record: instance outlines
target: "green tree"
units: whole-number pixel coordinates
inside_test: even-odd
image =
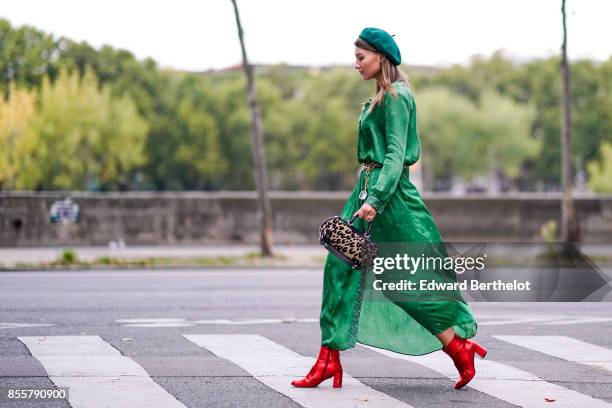
[[[533,111],[527,106],[520,105],[494,91],[483,91],[479,98],[480,106],[476,105],[469,99],[442,87],[432,87],[417,93],[418,124],[423,148],[422,158],[427,189],[433,187],[436,178],[448,178],[456,173],[466,180],[471,180],[478,176],[491,176],[499,170],[509,177],[518,177],[523,161],[536,155],[539,144],[529,136],[529,127],[533,117]]]
[[[37,135],[30,123],[35,115],[35,106],[36,96],[34,91],[18,90],[11,86],[8,99],[0,98],[0,188],[5,190],[20,189],[24,187],[24,180],[22,176],[33,163],[33,151],[37,142]]]
[[[59,54],[61,40],[57,40],[52,36],[29,26],[24,26],[14,29],[6,19],[0,19],[0,86],[4,95],[8,93],[11,84],[21,87],[38,87],[46,75],[54,77],[57,71],[55,63]]]
[[[147,124],[138,114],[133,102],[127,97],[117,99],[111,97],[110,90],[106,87],[99,89],[93,72],[86,72],[81,80],[77,73],[69,74],[64,69],[53,84],[46,78],[43,82],[40,93],[40,109],[32,123],[38,135],[38,142],[34,151],[34,163],[23,176],[25,185],[30,188],[56,189],[117,188],[126,183],[131,169],[143,163],[144,159],[142,149],[147,130]]]
[[[356,176],[359,166],[356,153],[358,136],[358,119],[363,103],[373,91],[372,84],[362,80],[351,70],[344,68],[336,68],[325,71],[314,70],[305,74],[302,97],[295,101],[297,113],[293,116],[299,120],[294,127],[299,133],[293,135],[296,144],[301,147],[300,160],[294,165],[307,181],[309,189],[335,190],[352,188],[356,180]]]
[[[592,160],[587,164],[587,168],[589,176],[588,186],[594,191],[600,193],[612,193],[612,143],[608,142],[604,142],[601,147],[601,158],[598,160]]]
[[[177,118],[181,127],[180,137],[177,141],[172,159],[175,167],[182,176],[181,180],[184,187],[190,189],[203,189],[218,185],[217,179],[225,174],[229,165],[228,160],[221,153],[219,134],[217,123],[207,109],[212,103],[212,96],[200,84],[190,90],[190,94],[182,98],[179,105]]]
[[[221,154],[230,164],[223,173],[218,174],[219,183],[218,188],[222,185],[224,189],[235,190],[255,190],[255,183],[253,174],[251,144],[249,131],[250,113],[245,102],[246,98],[245,81],[243,76],[220,78],[210,76],[203,79],[190,79],[194,82],[204,80],[203,86],[207,88],[211,99],[206,108],[207,112],[214,118],[219,134],[220,148]],[[265,91],[259,87],[260,99]],[[266,114],[265,103],[262,113]]]

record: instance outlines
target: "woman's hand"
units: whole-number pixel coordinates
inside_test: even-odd
[[[377,213],[376,209],[369,204],[368,203],[364,203],[360,209],[353,215],[358,214],[358,216],[366,221],[370,222],[373,220]]]

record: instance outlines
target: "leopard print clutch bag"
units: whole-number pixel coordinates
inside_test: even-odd
[[[319,232],[319,240],[321,244],[333,254],[354,269],[362,269],[372,263],[377,254],[377,245],[369,239],[372,222],[368,223],[365,232],[359,232],[352,224],[357,216],[356,214],[347,222],[339,216],[334,216],[327,219],[320,225]]]

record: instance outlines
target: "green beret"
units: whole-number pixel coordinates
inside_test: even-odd
[[[367,27],[360,32],[359,37],[371,45],[379,52],[385,55],[393,65],[400,65],[401,61],[401,53],[395,41],[390,34],[380,28]]]

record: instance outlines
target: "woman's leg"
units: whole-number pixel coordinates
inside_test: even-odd
[[[449,328],[440,333],[435,334],[436,336],[440,341],[443,345],[445,347],[449,344],[455,335],[455,333],[451,326]]]
[[[327,258],[324,270],[321,310],[319,318],[321,333],[321,345],[338,350],[344,350],[355,347],[356,342],[356,335],[358,323],[358,311],[360,291],[360,273],[352,268],[330,253]]]
[[[361,274],[339,259],[334,255],[328,252],[324,268],[321,309],[319,322],[321,330],[321,343],[319,355],[315,364],[303,379],[292,381],[292,385],[299,387],[315,387],[325,379],[333,377],[333,387],[341,387],[343,371],[340,360],[340,351],[355,347],[356,341],[356,335],[359,321],[358,316],[361,294]],[[360,206],[358,195],[360,191],[360,183],[357,183],[354,188],[340,215],[347,222]],[[361,218],[357,218],[352,225],[359,230],[364,231],[365,227],[364,222]]]

